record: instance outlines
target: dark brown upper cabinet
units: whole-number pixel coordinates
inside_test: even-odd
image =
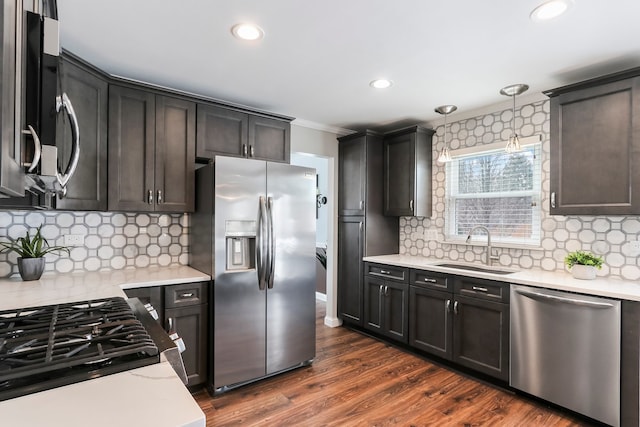
[[[432,217],[432,136],[435,131],[417,126],[413,126],[386,134],[384,138],[384,214],[390,216],[407,216]]]
[[[217,155],[240,157],[289,163],[290,159],[290,124],[289,120],[264,117],[250,114],[221,106],[209,104],[198,104],[197,123],[197,147],[196,154],[199,159],[212,159]]]
[[[195,103],[182,99],[158,95],[152,92],[123,86],[112,85],[109,90],[109,210],[122,211],[135,211],[188,212],[194,210],[195,148],[195,128],[196,110]]]
[[[75,174],[68,184],[66,193],[64,197],[57,196],[56,208],[64,210],[107,210],[107,158],[108,98],[108,83],[105,75],[76,57],[64,54],[61,63],[62,88],[71,100],[77,117],[81,146],[78,164]],[[72,148],[71,130],[63,114],[59,114],[56,129],[56,143],[59,159],[69,159]]]
[[[544,92],[551,97],[550,140],[550,213],[556,215],[627,215],[640,213],[640,76],[640,68],[626,72]]]

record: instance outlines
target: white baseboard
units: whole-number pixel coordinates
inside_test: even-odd
[[[327,299],[326,294],[320,293],[321,292],[316,292],[316,300],[318,300],[326,302]]]
[[[332,328],[341,326],[342,322],[342,320],[336,317],[325,317],[324,322],[325,325]]]

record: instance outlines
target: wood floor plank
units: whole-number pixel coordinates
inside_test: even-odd
[[[194,396],[207,417],[207,426],[307,426],[311,427],[378,426],[553,426],[563,427],[588,426],[586,422],[511,393],[458,374],[362,334],[343,328],[331,328],[324,326],[324,303],[319,302],[317,308],[317,350],[313,364],[212,397],[205,390]]]

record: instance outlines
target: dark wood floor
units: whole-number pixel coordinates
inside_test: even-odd
[[[542,406],[508,392],[463,376],[363,335],[344,328],[328,328],[323,325],[324,303],[319,302],[317,308],[317,357],[312,365],[234,390],[213,398],[203,391],[194,396],[207,416],[207,426],[385,426],[389,425],[414,426],[581,426],[588,425],[567,415]]]

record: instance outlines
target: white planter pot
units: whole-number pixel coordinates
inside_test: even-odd
[[[597,270],[596,267],[576,264],[571,268],[571,272],[574,278],[578,279],[589,280],[595,279]]]

